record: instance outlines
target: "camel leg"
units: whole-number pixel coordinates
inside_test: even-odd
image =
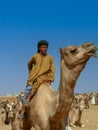
[[[59,130],[66,130],[66,118],[62,118],[64,119],[61,119],[60,126]]]

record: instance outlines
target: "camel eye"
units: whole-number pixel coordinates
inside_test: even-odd
[[[70,50],[71,53],[75,53],[76,51],[76,47],[72,47]]]

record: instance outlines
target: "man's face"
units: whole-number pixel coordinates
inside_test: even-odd
[[[40,53],[44,54],[43,55],[47,53],[47,51],[48,47],[45,45],[41,45],[41,47],[39,49]]]

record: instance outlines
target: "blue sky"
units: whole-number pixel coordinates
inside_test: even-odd
[[[42,39],[49,41],[49,46],[48,53],[52,55],[55,60],[56,70],[55,81],[52,85],[55,91],[59,87],[60,71],[60,56],[59,49],[69,45],[79,45],[86,41],[90,41],[94,43],[98,46],[98,4],[97,0],[59,0],[6,0],[2,0],[0,3],[0,95],[4,95],[8,93],[17,93],[24,90],[28,76],[27,63],[31,57],[37,50],[37,42]],[[87,64],[84,70],[81,74],[77,82],[75,89],[75,93],[89,92],[98,90],[98,75],[97,71],[98,65],[98,58],[91,58]]]

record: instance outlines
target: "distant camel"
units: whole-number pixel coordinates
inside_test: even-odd
[[[42,84],[38,90],[36,94],[31,101],[30,104],[29,110],[27,112],[27,117],[23,120],[18,120],[17,117],[15,119],[12,126],[12,130],[65,130],[66,128],[66,118],[71,106],[73,100],[74,92],[74,88],[77,80],[80,74],[84,68],[87,62],[91,56],[97,57],[98,55],[94,53],[98,50],[98,49],[94,44],[90,42],[87,42],[79,46],[69,46],[65,48],[61,49],[60,47],[61,58],[61,62],[60,63],[61,67],[60,82],[59,88],[54,93],[53,89],[46,84]]]

